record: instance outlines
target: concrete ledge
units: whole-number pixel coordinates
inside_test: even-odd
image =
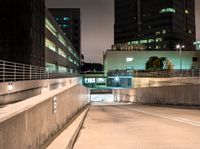
[[[81,129],[86,116],[89,109],[89,106],[87,106],[85,110],[81,112],[81,114],[77,116],[77,117],[65,130],[57,137],[56,138],[51,144],[46,147],[46,149],[72,149],[75,142]]]

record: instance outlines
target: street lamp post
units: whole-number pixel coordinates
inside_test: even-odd
[[[180,64],[180,70],[182,74],[182,49],[185,48],[185,45],[177,44],[176,47],[177,50],[179,50]]]

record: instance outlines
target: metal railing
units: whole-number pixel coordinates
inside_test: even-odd
[[[23,64],[10,62],[6,61],[0,60],[0,82],[16,81],[33,80],[48,79],[49,77],[49,73],[47,72],[46,71],[44,67],[42,67],[30,65]]]
[[[150,71],[148,70],[124,70],[110,71],[108,72],[108,76],[125,76],[142,77],[200,77],[200,69],[192,69],[188,70],[169,70],[171,71],[165,70]]]

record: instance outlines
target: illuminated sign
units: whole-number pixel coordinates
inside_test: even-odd
[[[87,84],[91,83],[95,83],[95,78],[85,78],[85,83],[89,83]]]
[[[106,82],[105,78],[97,78],[96,82],[97,80],[97,83],[105,83]]]

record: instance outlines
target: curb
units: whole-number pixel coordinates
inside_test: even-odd
[[[69,143],[68,142],[68,146],[65,148],[68,149],[73,149],[75,143],[78,137],[82,127],[84,123],[86,117],[90,108],[90,106],[89,106],[85,109],[86,110],[82,112],[85,112],[81,121],[78,127],[74,133],[74,134]]]
[[[72,149],[77,139],[83,125],[85,119],[90,108],[90,105],[88,105],[77,114],[73,120],[66,129],[61,132],[46,148],[47,149]]]

